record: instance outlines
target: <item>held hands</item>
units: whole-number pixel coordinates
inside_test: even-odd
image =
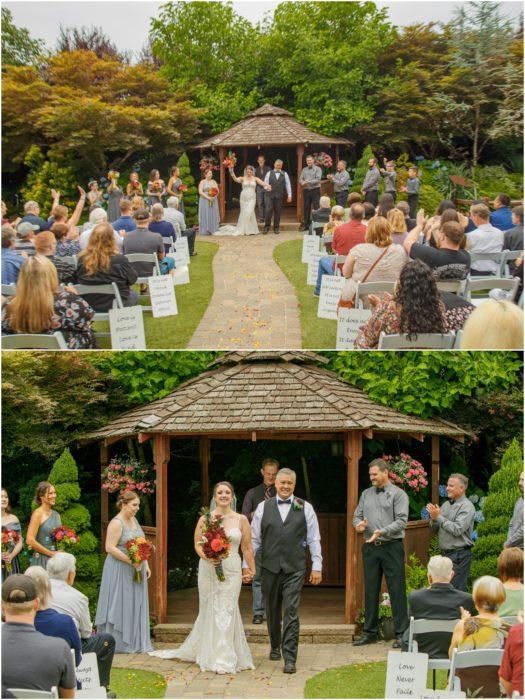
[[[365,531],[366,526],[368,522],[366,518],[361,521],[355,525],[355,530],[359,533],[361,533]]]
[[[440,514],[440,506],[436,505],[430,503],[428,504],[427,505],[427,510],[431,519],[435,521]]]
[[[365,542],[370,544],[375,542],[380,536],[381,534],[380,530],[376,530],[372,533],[374,534]]]
[[[243,568],[242,571],[242,582],[245,583],[250,583],[253,579],[254,575],[253,571],[247,568]]]
[[[319,585],[322,581],[322,573],[319,571],[311,571],[309,579],[309,583],[313,585]]]

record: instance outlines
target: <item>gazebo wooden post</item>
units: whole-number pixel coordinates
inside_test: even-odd
[[[226,179],[226,170],[224,165],[224,161],[226,157],[226,147],[219,147],[220,176],[219,195],[219,204],[220,218],[223,223],[225,221],[226,213],[226,190],[227,186]]]
[[[248,148],[249,147],[245,146],[243,148],[243,171],[248,164]]]
[[[302,144],[297,144],[297,182],[296,205],[296,213],[298,223],[302,220],[303,212],[303,193],[302,188],[300,184],[300,180],[301,172],[303,167],[304,145]]]
[[[202,506],[208,506],[210,502],[209,481],[209,466],[211,451],[211,445],[210,438],[206,436],[201,436],[199,439],[199,454],[201,466],[202,496]]]
[[[153,439],[153,458],[156,476],[156,538],[155,561],[155,579],[156,583],[155,598],[158,623],[165,623],[167,619],[167,543],[168,521],[168,499],[167,466],[170,454],[170,436],[163,434],[156,434]]]
[[[335,147],[335,157],[336,165],[339,160],[339,144],[336,144]]]
[[[362,435],[360,431],[353,431],[346,434],[344,438],[344,453],[347,470],[347,500],[346,553],[345,588],[345,624],[351,624],[355,619],[357,608],[357,569],[358,565],[357,558],[357,534],[352,524],[353,515],[358,502],[359,462],[362,452]]]
[[[433,435],[431,439],[431,502],[435,504],[439,504],[439,492],[440,470],[440,444],[438,435]]]
[[[105,527],[109,520],[109,495],[107,490],[101,489],[101,533],[105,533]],[[102,483],[102,472],[107,467],[109,460],[109,449],[103,440],[100,444],[100,456],[101,478]],[[100,545],[102,554],[105,550],[105,544],[102,537]]]

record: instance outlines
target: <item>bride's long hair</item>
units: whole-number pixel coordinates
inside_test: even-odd
[[[221,485],[227,486],[230,490],[232,495],[231,507],[232,511],[236,512],[237,499],[235,493],[233,485],[227,481],[220,481],[215,484],[213,490],[213,496],[210,503],[210,511],[213,511],[217,506],[215,498],[216,493],[218,489]]]

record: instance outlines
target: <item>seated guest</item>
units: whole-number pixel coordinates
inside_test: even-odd
[[[350,219],[350,210],[353,204],[361,203],[361,194],[358,192],[350,192],[347,198],[347,206],[344,210],[344,217],[343,219],[346,224]]]
[[[35,232],[37,229],[36,225],[26,222],[21,222],[17,228],[17,235],[16,250],[27,253],[27,255],[35,255],[35,250],[34,242],[35,236]]]
[[[81,250],[85,250],[88,246],[91,234],[95,227],[100,224],[106,224],[108,221],[108,216],[106,211],[100,208],[96,208],[90,212],[89,219],[89,227],[84,230],[80,237],[79,242]],[[122,251],[123,245],[123,238],[112,226],[113,236],[119,251]]]
[[[463,300],[462,314],[456,306],[450,314],[438,291],[435,279],[429,267],[420,261],[410,261],[405,264],[400,273],[394,296],[384,293],[381,299],[373,294],[368,297],[374,310],[372,315],[360,330],[355,341],[355,349],[370,349],[377,348],[381,332],[388,334],[406,334],[409,339],[417,339],[418,333],[444,333],[462,328],[466,317],[475,308],[468,302]]]
[[[63,639],[46,636],[35,629],[35,618],[38,608],[37,590],[34,581],[26,575],[14,574],[6,579],[2,585],[2,607],[5,621],[2,627],[2,687],[50,692],[53,687],[58,688],[58,698],[74,698],[76,685],[75,667],[69,646]]]
[[[22,266],[26,260],[26,257],[16,250],[16,233],[12,227],[7,224],[2,226],[2,267],[1,278],[2,284],[16,284]]]
[[[411,232],[416,225],[416,219],[410,218],[410,208],[407,201],[401,201],[396,203],[396,209],[400,210],[403,214],[405,218],[406,226],[408,232]]]
[[[150,214],[147,209],[139,209],[134,214],[134,218],[136,226],[135,231],[127,233],[123,243],[123,251],[125,255],[136,253],[145,254],[151,254],[156,253],[160,261],[164,256],[164,245],[162,236],[149,230]],[[148,277],[155,273],[153,263],[144,262],[131,263],[133,268],[139,277]]]
[[[377,215],[387,218],[388,212],[395,208],[395,203],[392,194],[388,193],[385,193],[381,195],[377,209]]]
[[[73,286],[59,290],[58,276],[55,266],[44,256],[36,255],[27,259],[26,263],[22,266],[17,283],[16,295],[9,300],[2,310],[2,334],[24,333],[49,334],[59,331],[63,334],[69,349],[95,349],[97,345],[92,329],[93,310],[87,302],[77,295]]]
[[[461,340],[461,349],[469,350],[486,349],[519,350],[523,349],[524,313],[520,307],[509,301],[489,299],[478,306],[472,313],[465,324]]]
[[[19,223],[29,223],[36,227],[37,232],[49,230],[49,226],[47,221],[40,217],[40,207],[36,201],[30,200],[24,204],[24,216]]]
[[[470,206],[470,215],[477,228],[473,231],[466,234],[467,240],[467,248],[470,253],[500,253],[503,248],[503,232],[489,223],[490,215],[490,209],[484,204]],[[482,260],[471,263],[470,275],[482,275],[498,274],[499,270],[499,266],[498,262],[490,260]]]
[[[393,242],[402,246],[408,234],[406,224],[406,220],[402,212],[398,208],[393,208],[387,212],[387,220],[393,228],[392,238]]]
[[[402,268],[406,261],[406,254],[403,247],[392,242],[392,229],[385,217],[375,217],[369,222],[365,236],[365,243],[356,245],[350,250],[343,267],[343,275],[347,280],[341,296],[341,306],[351,306],[354,300],[358,282],[363,281],[371,282],[378,281],[396,281]]]
[[[365,243],[366,228],[362,223],[364,213],[363,204],[353,204],[350,209],[350,222],[337,226],[334,232],[331,247],[333,254],[340,255],[348,255],[349,251],[356,245]],[[333,260],[329,257],[322,257],[319,262],[317,281],[314,294],[319,297],[323,274],[334,275],[334,265]]]
[[[130,200],[122,198],[119,204],[120,210],[120,217],[111,224],[116,231],[124,230],[125,232],[134,231],[136,227],[132,214],[132,204]]]
[[[511,200],[508,195],[501,193],[497,195],[494,201],[494,211],[490,215],[490,224],[494,227],[502,231],[506,231],[514,226],[510,204],[511,206]]]
[[[444,620],[460,620],[462,607],[472,615],[476,614],[472,596],[468,593],[455,589],[451,583],[453,576],[453,563],[449,558],[437,555],[430,558],[427,566],[428,588],[411,591],[409,595],[408,606],[408,616],[415,619]],[[451,639],[451,633],[442,632],[438,633],[427,633],[415,635],[419,652],[428,654],[430,658],[448,658],[448,651]],[[409,636],[409,629],[407,629],[403,637],[404,648],[406,652]]]
[[[319,209],[313,211],[312,218],[313,222],[320,223],[325,223],[329,221],[330,217],[331,206],[330,197],[326,196],[322,196],[319,201]]]
[[[65,261],[56,255],[56,249],[57,245],[55,235],[50,231],[43,231],[35,240],[35,246],[36,252],[50,260],[57,270],[59,283],[71,283],[75,280],[76,267]]]
[[[80,244],[78,239],[78,235],[73,239],[69,239],[70,231],[66,224],[58,223],[54,223],[51,227],[51,231],[54,235],[57,243],[56,252],[57,257],[76,256],[80,251]]]
[[[376,211],[374,205],[366,201],[362,204],[364,212],[363,224],[366,228],[369,223],[376,215]]]
[[[422,260],[431,268],[436,279],[445,280],[466,279],[470,269],[470,254],[466,251],[461,249],[461,245],[464,238],[463,230],[460,224],[452,221],[446,222],[440,226],[438,235],[439,243],[439,249],[417,241],[424,228],[424,218],[420,217],[416,226],[408,235],[404,242],[404,247],[410,258]]]
[[[164,208],[162,204],[156,203],[151,208],[151,219],[148,227],[149,231],[159,234],[164,238],[171,238],[174,242],[176,238],[176,232],[172,224],[168,221],[164,219]],[[165,253],[169,252],[170,246],[166,242],[165,247]]]
[[[517,206],[512,209],[512,219],[513,227],[505,231],[504,236],[503,250],[518,251],[522,251],[524,243],[523,212],[523,206]],[[511,273],[513,273],[515,268],[515,262],[510,260],[509,265]]]
[[[523,665],[524,647],[523,622],[519,622],[510,629],[504,651],[502,662],[499,669],[499,675],[500,683],[507,697],[512,698],[514,693],[518,693],[519,698],[524,696],[524,684]]]
[[[114,236],[114,230],[108,222],[96,226],[93,230],[86,249],[79,254],[76,275],[76,282],[87,285],[106,284],[116,282],[124,306],[132,306],[138,301],[131,287],[137,281],[137,274],[125,256],[119,253]],[[105,312],[112,308],[114,300],[113,296],[98,293],[89,296],[90,302],[96,311]]]
[[[498,577],[502,581],[506,598],[498,610],[499,617],[517,616],[520,610],[524,609],[523,565],[524,559],[523,550],[518,547],[512,547],[503,549],[498,558]]]
[[[49,606],[60,613],[71,616],[79,632],[81,640],[83,653],[95,652],[96,656],[101,685],[109,688],[111,668],[115,651],[115,641],[113,636],[107,633],[99,634],[94,634],[89,611],[89,600],[85,595],[73,587],[76,571],[76,560],[72,554],[64,552],[59,552],[49,561],[47,569],[51,583],[52,598]]]
[[[43,567],[37,566],[31,566],[25,571],[25,575],[32,579],[37,589],[38,607],[34,624],[37,631],[47,636],[61,638],[66,641],[70,649],[74,650],[76,668],[80,664],[82,657],[81,640],[76,626],[71,616],[60,613],[50,607],[49,606],[51,598],[51,585],[49,575]]]
[[[466,651],[476,649],[503,649],[508,635],[509,625],[500,619],[497,611],[499,607],[505,600],[505,593],[502,582],[491,576],[483,576],[475,581],[472,594],[475,606],[478,612],[478,616],[471,616],[469,611],[462,609],[461,618],[454,630],[449,651],[449,659],[456,647],[459,651]],[[456,675],[460,678],[462,691],[477,697],[494,698],[499,697],[498,674],[496,667],[486,666],[456,670]]]
[[[179,230],[184,237],[188,239],[188,247],[190,255],[192,256],[196,255],[194,248],[196,235],[196,231],[192,228],[187,228],[183,211],[180,209],[181,205],[181,202],[177,196],[168,197],[167,206],[164,210],[164,219],[174,225],[174,228]]]

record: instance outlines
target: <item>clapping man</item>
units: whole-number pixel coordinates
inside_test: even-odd
[[[448,499],[441,507],[436,504],[427,503],[427,508],[430,518],[429,525],[432,533],[438,533],[439,545],[442,555],[449,558],[453,562],[454,574],[451,583],[458,590],[467,591],[467,586],[471,561],[471,549],[474,543],[472,536],[475,512],[475,508],[465,495],[468,484],[468,479],[464,474],[454,473],[448,479],[446,488]]]
[[[242,512],[251,524],[256,509],[259,504],[276,496],[275,480],[279,467],[278,461],[272,458],[268,458],[262,461],[262,467],[260,471],[263,478],[263,482],[246,493],[243,503]],[[264,604],[261,586],[261,549],[259,549],[255,555],[256,572],[252,582],[253,612],[253,624],[262,624],[264,617]]]
[[[390,597],[395,627],[396,638],[393,644],[393,648],[402,648],[402,636],[408,624],[403,540],[409,512],[409,499],[404,491],[389,481],[389,466],[383,459],[374,459],[369,466],[369,475],[372,486],[362,492],[358,505],[354,513],[353,524],[356,531],[365,535],[365,541],[362,548],[365,590],[365,619],[363,635],[354,640],[354,645],[359,646],[376,642],[378,638],[379,608],[379,600],[382,578],[384,573]]]
[[[346,206],[349,188],[353,183],[347,170],[347,163],[343,160],[338,160],[336,168],[336,174],[327,174],[327,178],[333,182],[336,204],[344,208]]]
[[[378,201],[378,191],[380,175],[380,171],[377,167],[377,161],[375,157],[368,160],[368,170],[365,176],[362,186],[362,193],[365,194],[365,201],[370,203],[375,207],[377,207]]]
[[[315,165],[313,156],[306,156],[306,166],[302,169],[300,177],[300,184],[303,189],[304,219],[304,229],[309,231],[311,220],[311,211],[319,209],[319,203],[321,192],[321,188],[322,171],[319,166]]]

